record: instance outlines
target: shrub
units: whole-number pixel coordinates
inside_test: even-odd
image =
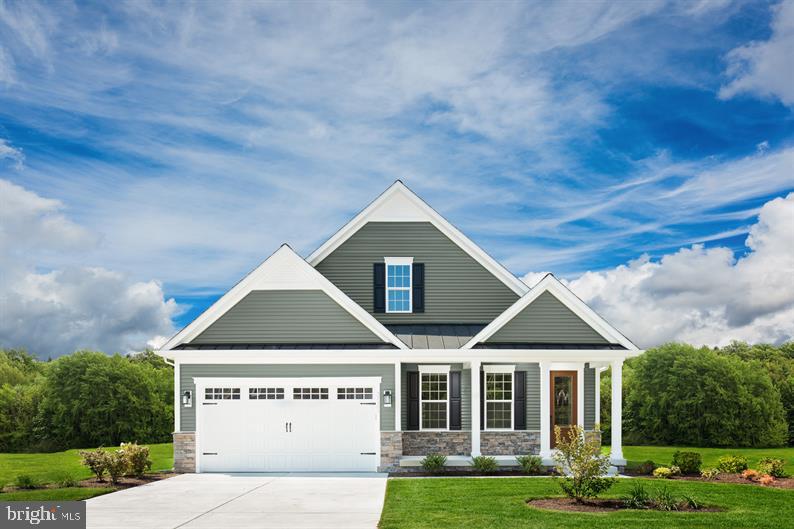
[[[672,465],[669,468],[673,476],[677,476],[681,474],[681,470],[678,466]]]
[[[672,477],[673,473],[671,469],[667,467],[657,467],[653,472],[653,476],[657,478],[667,479]]]
[[[691,495],[683,495],[683,501],[685,505],[692,509],[697,510],[702,507],[701,503]]]
[[[88,467],[95,476],[97,480],[101,482],[104,481],[104,475],[108,469],[108,458],[109,454],[101,447],[91,451],[80,451],[79,453],[82,459],[82,464]]]
[[[726,455],[719,458],[717,467],[720,472],[736,474],[740,473],[748,468],[748,464],[745,457],[741,456]]]
[[[478,471],[484,474],[489,474],[493,473],[497,470],[498,466],[496,459],[494,457],[486,456],[476,456],[472,458],[472,466]]]
[[[762,476],[758,480],[761,485],[767,486],[772,484],[775,480],[773,476],[766,474]]]
[[[22,474],[15,477],[14,484],[18,489],[34,489],[39,488],[43,485],[36,479],[29,475],[25,474]]]
[[[697,452],[681,451],[676,451],[673,456],[672,465],[680,468],[681,475],[696,475],[700,473],[702,461],[701,455]]]
[[[655,491],[652,501],[655,507],[660,510],[667,511],[679,510],[679,501],[666,485]]]
[[[521,467],[523,472],[530,475],[539,475],[543,473],[542,462],[541,457],[534,455],[525,455],[521,456],[516,456],[517,461]]]
[[[66,473],[61,473],[55,481],[58,487],[64,488],[69,487],[74,487],[78,486],[78,481],[72,474]]]
[[[642,509],[647,507],[650,501],[650,496],[642,483],[635,482],[630,490],[629,495],[623,498],[623,502],[626,507],[636,509]]]
[[[759,478],[760,475],[758,471],[753,469],[746,469],[741,473],[741,477],[748,480],[755,481]]]
[[[701,471],[701,477],[705,479],[710,481],[718,478],[719,470],[716,468],[712,468],[710,469],[705,469]]]
[[[429,454],[422,459],[421,464],[424,470],[429,473],[434,474],[440,473],[444,469],[447,460],[446,456],[439,454]]]
[[[647,460],[631,466],[630,469],[632,472],[638,475],[652,475],[657,466],[652,460]]]
[[[758,469],[760,473],[769,475],[775,478],[785,477],[784,465],[785,463],[783,459],[771,458],[764,458],[759,461]]]
[[[151,469],[152,462],[149,457],[149,448],[146,446],[142,446],[135,443],[122,443],[120,451],[124,454],[128,464],[128,472],[135,477],[143,477],[146,471]]]
[[[129,466],[128,461],[122,450],[117,450],[112,452],[108,453],[107,462],[107,471],[110,477],[110,481],[114,484],[118,482],[121,477],[127,473]]]
[[[583,428],[577,425],[570,428],[567,436],[563,436],[559,427],[555,427],[555,433],[557,450],[554,454],[557,472],[565,477],[559,479],[559,485],[566,495],[580,503],[589,498],[593,498],[610,488],[615,482],[614,478],[604,477],[608,470],[610,465],[608,456],[601,455],[600,442],[596,436],[586,436]]]

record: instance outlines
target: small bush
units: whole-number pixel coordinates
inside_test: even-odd
[[[70,487],[74,487],[78,486],[78,481],[72,474],[66,473],[61,473],[57,478],[55,482],[58,487],[65,488]]]
[[[727,455],[719,458],[717,467],[721,472],[726,473],[736,474],[740,473],[748,468],[748,464],[745,457],[739,456]]]
[[[151,469],[152,462],[149,457],[149,448],[146,446],[141,446],[136,443],[122,443],[120,451],[124,454],[128,464],[128,473],[139,478],[144,476],[145,472]]]
[[[752,481],[756,481],[760,476],[759,472],[757,470],[751,469],[746,469],[741,473],[741,477],[748,480]]]
[[[79,453],[82,459],[81,461],[83,465],[88,467],[95,476],[97,480],[101,482],[104,481],[104,475],[108,469],[108,453],[101,447],[91,451],[80,451]]]
[[[642,483],[635,482],[630,490],[629,494],[623,498],[623,503],[627,508],[638,509],[643,509],[647,507],[650,501],[650,496]]]
[[[108,453],[107,464],[107,471],[110,477],[111,483],[116,484],[122,476],[123,476],[127,473],[129,466],[128,461],[124,454],[120,449],[112,452]]]
[[[686,475],[696,475],[700,473],[702,461],[701,455],[697,452],[681,451],[676,451],[673,456],[672,465],[679,467],[681,474]]]
[[[517,461],[521,467],[523,472],[529,475],[539,475],[543,473],[542,462],[541,457],[533,455],[516,456]]]
[[[668,479],[672,477],[673,473],[671,469],[667,467],[657,467],[653,472],[653,476],[657,478]]]
[[[709,469],[705,469],[701,471],[701,477],[709,481],[717,479],[719,472],[720,471],[716,468],[713,468]]]
[[[635,464],[629,467],[630,471],[637,475],[652,475],[657,466],[652,460],[648,460]]]
[[[38,480],[29,475],[25,474],[22,474],[15,477],[14,484],[16,488],[23,489],[36,489],[41,487],[42,485]]]
[[[758,480],[761,485],[767,486],[772,484],[775,480],[773,476],[766,474],[762,476]]]
[[[685,505],[692,509],[697,510],[701,508],[702,504],[696,499],[692,496],[688,495],[683,495],[683,501]]]
[[[569,497],[581,503],[588,498],[593,498],[610,488],[615,483],[615,478],[605,477],[610,465],[608,456],[601,455],[600,436],[590,435],[585,435],[584,429],[578,425],[570,428],[567,436],[563,436],[560,428],[555,426],[556,445],[557,450],[554,454],[557,472],[565,477],[559,479],[558,483],[563,492]]]
[[[429,454],[422,459],[421,464],[424,470],[429,473],[433,474],[437,474],[441,472],[446,465],[447,458],[443,455],[439,454]]]
[[[773,477],[778,478],[785,477],[784,465],[785,463],[783,459],[771,458],[764,458],[759,461],[758,468],[759,472],[763,474],[767,474]]]
[[[681,470],[678,466],[674,465],[671,465],[669,468],[673,476],[676,476],[681,475]]]
[[[652,501],[656,508],[663,511],[674,511],[679,509],[679,501],[666,485],[655,491]]]
[[[494,457],[486,456],[476,456],[472,458],[472,466],[479,472],[486,474],[492,474],[497,470],[498,466],[496,459]]]

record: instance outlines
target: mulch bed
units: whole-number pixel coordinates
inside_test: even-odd
[[[768,485],[763,485],[756,481],[753,481],[743,478],[738,474],[719,474],[716,480],[706,480],[698,476],[677,476],[670,479],[674,480],[697,481],[712,483],[723,483],[740,484],[771,487],[775,488],[790,489],[794,489],[794,478],[775,478],[775,481]]]
[[[124,489],[146,484],[173,477],[179,474],[167,472],[146,473],[143,478],[129,477],[123,477],[115,484],[111,484],[107,476],[104,481],[99,481],[95,478],[86,479],[79,482],[77,486],[84,487],[112,487]]]
[[[534,508],[557,511],[574,512],[602,513],[615,512],[621,510],[630,510],[620,500],[612,499],[593,499],[583,503],[579,503],[569,498],[545,498],[543,499],[536,499],[527,501],[527,505]],[[706,507],[698,509],[693,509],[688,506],[683,505],[676,511],[670,512],[720,512],[722,509]]]
[[[442,472],[433,474],[420,470],[408,470],[393,472],[389,472],[389,477],[398,477],[402,478],[417,477],[478,477],[485,476],[492,477],[496,476],[501,477],[526,477],[529,475],[519,470],[502,470],[489,474],[485,474],[471,470],[465,470],[446,470]],[[554,475],[550,473],[541,475],[548,477]]]

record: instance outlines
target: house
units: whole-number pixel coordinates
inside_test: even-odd
[[[531,289],[486,253],[398,180],[306,259],[284,244],[157,352],[175,364],[175,469],[182,472],[261,471],[375,471],[415,467],[427,453],[447,454],[449,464],[468,465],[470,456],[493,455],[504,465],[515,464],[515,455],[538,454],[551,465],[554,426],[582,425],[589,430],[599,421],[599,372],[612,367],[611,459],[615,466],[625,465],[621,447],[621,389],[623,360],[642,351],[550,274]]]

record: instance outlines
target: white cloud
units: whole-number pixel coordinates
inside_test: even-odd
[[[727,74],[732,80],[720,90],[720,97],[727,99],[742,93],[752,93],[765,97],[775,97],[788,106],[794,106],[794,68],[792,64],[792,53],[794,49],[794,1],[784,0],[774,8],[774,19],[772,23],[772,35],[768,41],[750,43],[732,50],[727,56],[728,64]]]
[[[5,139],[0,138],[0,160],[10,160],[17,170],[22,169],[24,160],[24,155],[21,149],[18,149],[14,147]],[[3,58],[2,53],[2,48],[0,48],[0,81],[2,81],[2,62]]]
[[[723,345],[735,339],[753,342],[779,342],[794,339],[794,289],[791,282],[794,277],[794,192],[786,196],[769,201],[761,208],[757,223],[752,226],[746,241],[747,254],[736,259],[730,249],[723,247],[706,248],[699,244],[666,255],[656,262],[644,257],[610,270],[586,273],[568,282],[569,287],[593,308],[640,346],[649,347],[668,341],[683,341],[698,344]],[[534,273],[524,279],[528,284],[538,278]]]
[[[0,346],[24,347],[42,356],[56,356],[81,348],[99,349],[109,352],[141,349],[150,341],[173,331],[171,319],[178,309],[173,299],[165,300],[160,283],[153,281],[133,282],[123,274],[102,268],[79,266],[70,266],[60,270],[40,271],[49,253],[79,253],[97,244],[97,237],[76,224],[62,213],[63,205],[58,201],[42,197],[10,182],[0,179],[0,194],[3,198],[0,210],[0,268],[3,272],[0,281]]]

